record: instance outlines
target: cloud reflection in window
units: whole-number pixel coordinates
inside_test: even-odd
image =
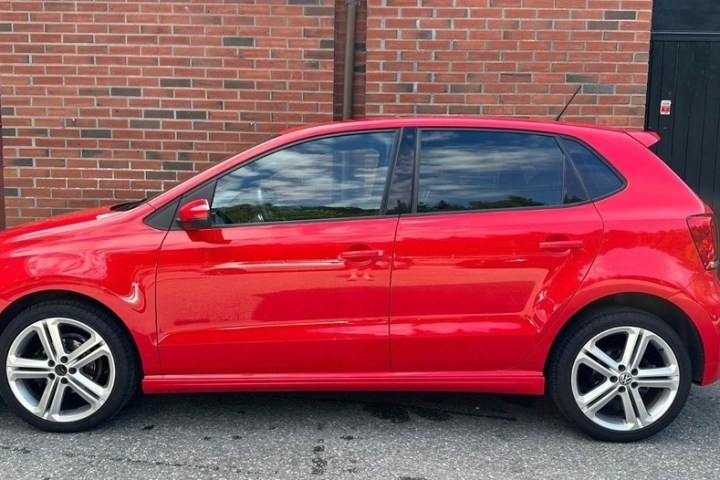
[[[554,137],[522,133],[483,131],[445,131],[423,131],[421,139],[420,172],[418,199],[418,211],[445,211],[524,207],[562,204],[564,157]]]
[[[378,215],[380,210],[392,147],[395,137],[394,131],[348,135],[313,140],[272,153],[252,163],[245,165],[226,175],[218,180],[212,208],[221,212],[234,223],[244,223],[256,221],[282,221]]]

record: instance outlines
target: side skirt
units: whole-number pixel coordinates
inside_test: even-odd
[[[543,395],[545,387],[545,379],[541,372],[521,371],[490,371],[486,372],[382,372],[295,374],[227,374],[205,375],[150,375],[143,378],[142,385],[144,393],[222,392],[249,391],[440,391]]]

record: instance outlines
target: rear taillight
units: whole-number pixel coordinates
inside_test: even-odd
[[[697,215],[688,217],[687,222],[688,226],[701,260],[706,270],[710,270],[715,269],[718,265],[717,234],[715,221],[712,215],[706,214],[704,215]]]

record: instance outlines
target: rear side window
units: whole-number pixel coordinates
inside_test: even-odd
[[[550,136],[519,132],[431,130],[426,130],[421,133],[419,175],[417,194],[417,212],[456,211],[548,206],[556,206],[587,200],[555,138]]]
[[[564,138],[563,143],[577,169],[591,199],[595,199],[605,196],[618,190],[623,186],[623,180],[595,153],[582,144],[574,140]]]

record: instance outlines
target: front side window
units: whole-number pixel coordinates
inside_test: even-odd
[[[554,206],[585,201],[583,192],[578,187],[574,172],[568,166],[564,155],[554,137],[528,133],[489,131],[469,131],[437,130],[422,132],[420,146],[420,159],[417,204],[417,212],[480,210],[525,207]]]
[[[374,216],[380,213],[396,132],[363,133],[322,138],[287,147],[244,165],[218,179],[212,203],[213,218],[216,224],[238,224]]]

